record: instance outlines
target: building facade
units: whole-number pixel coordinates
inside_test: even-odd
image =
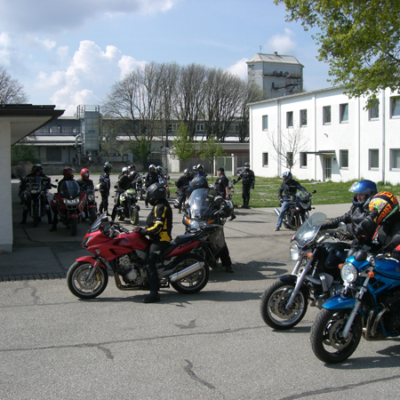
[[[373,108],[366,110],[366,98],[350,98],[343,93],[344,87],[333,87],[250,104],[250,161],[256,175],[266,177],[279,176],[290,168],[288,161],[292,164],[292,172],[298,179],[345,181],[363,179],[370,179],[376,182],[400,183],[400,96],[389,89],[381,91]],[[287,138],[301,139],[301,144],[296,151],[286,142]],[[287,153],[284,159],[278,157],[277,152]]]

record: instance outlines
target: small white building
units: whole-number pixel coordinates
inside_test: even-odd
[[[276,149],[271,143],[272,137],[279,146],[290,135],[298,135],[304,138],[302,147],[298,153],[293,155],[292,173],[299,179],[345,181],[356,179],[368,179],[378,182],[400,183],[400,96],[389,89],[382,90],[373,108],[365,110],[366,98],[350,98],[343,93],[345,87],[332,87],[258,102],[250,104],[250,160],[252,168],[257,176],[270,177],[280,176],[289,167],[278,161]]]

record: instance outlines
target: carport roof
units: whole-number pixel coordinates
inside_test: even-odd
[[[64,110],[56,110],[54,105],[42,105],[20,104],[0,104],[0,122],[10,122],[11,126],[11,144],[15,143],[36,130],[48,122],[61,116],[64,112]]]

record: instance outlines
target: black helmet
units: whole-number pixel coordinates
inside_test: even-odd
[[[202,164],[198,164],[197,166],[197,170],[202,169],[204,169],[204,166]]]
[[[292,173],[289,171],[284,172],[281,176],[281,178],[283,178],[285,184],[291,181],[292,179]]]
[[[150,203],[151,205],[155,205],[155,201],[162,199],[166,199],[167,196],[166,187],[159,183],[155,183],[151,185],[150,185],[147,192],[147,196],[146,201]]]
[[[189,169],[187,168],[186,168],[183,173],[184,173],[185,176],[189,176],[191,173]]]
[[[244,168],[247,169],[251,168],[250,167],[250,166],[249,162],[245,162],[244,164]]]
[[[34,164],[32,167],[32,173],[34,173],[34,174],[38,172],[41,172],[43,169],[41,164]]]
[[[206,178],[202,176],[197,176],[191,181],[189,190],[192,191],[196,189],[203,188],[208,188],[208,182]]]
[[[154,164],[150,164],[149,166],[149,170],[150,172],[153,168],[155,171],[156,167]]]
[[[129,171],[130,170],[134,168],[135,170],[136,168],[137,167],[133,164],[132,164],[128,166]]]
[[[105,162],[103,169],[105,173],[106,171],[107,173],[111,171],[112,167],[112,166],[109,162]]]

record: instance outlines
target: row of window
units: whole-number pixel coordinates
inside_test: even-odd
[[[391,109],[390,118],[400,118],[400,96],[391,96],[390,99],[390,111]],[[349,107],[348,103],[344,103],[339,105],[339,123],[347,123],[349,120]],[[369,120],[379,120],[379,100],[374,100],[372,108],[368,109]],[[323,120],[323,125],[331,124],[332,120],[331,106],[322,106]],[[300,112],[300,127],[307,126],[307,109],[301,109]],[[290,128],[294,126],[293,121],[293,111],[286,112],[286,128]],[[268,130],[268,115],[264,115],[262,118],[262,130]]]
[[[368,168],[371,170],[377,170],[380,168],[379,159],[379,149],[368,149]],[[390,170],[400,170],[400,149],[390,149]],[[341,169],[345,169],[349,168],[349,150],[339,150],[339,166]],[[300,152],[299,157],[300,155],[300,168],[307,168],[307,152]],[[294,165],[293,152],[287,152],[286,157],[287,167],[290,168]],[[269,167],[269,153],[262,153],[262,163],[263,167]]]

